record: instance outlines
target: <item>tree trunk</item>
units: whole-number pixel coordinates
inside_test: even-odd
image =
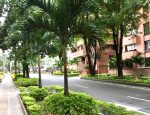
[[[117,65],[118,73],[118,77],[122,78],[123,76],[123,71],[122,58],[121,59],[122,55],[119,54],[121,53],[117,53],[116,57],[117,55]]]
[[[39,79],[39,88],[42,88],[42,84],[41,75],[41,64],[40,59],[40,55],[38,55],[38,67]]]
[[[17,66],[16,55],[15,58],[14,62],[15,70],[15,74],[17,74]]]
[[[67,96],[69,95],[68,80],[67,69],[67,60],[66,47],[66,42],[64,37],[62,37],[61,41],[62,39],[61,43],[62,41],[61,45],[62,43],[62,53],[64,65],[64,95]]]
[[[85,35],[83,38],[84,39],[84,43],[86,48],[86,53],[88,60],[89,68],[90,74],[91,76],[95,76],[96,72],[95,74],[95,67],[92,63],[92,62],[91,58],[89,54],[90,50],[88,44],[86,37]],[[96,64],[95,63],[95,65],[96,65]]]
[[[122,55],[123,45],[122,47],[123,43],[123,36],[124,28],[122,24],[120,26],[120,38],[119,51],[119,57],[118,55],[119,59],[119,63],[120,62],[118,70],[118,76],[122,78],[123,76],[123,68]]]
[[[123,76],[123,71],[122,56],[122,47],[123,33],[123,28],[121,24],[119,31],[120,30],[120,36],[119,33],[118,29],[116,32],[115,28],[111,29],[113,30],[113,35],[114,47],[116,55],[117,61],[117,68],[118,72],[117,70],[118,76],[120,78],[124,77]]]
[[[29,68],[28,64],[25,64],[26,77],[27,78],[29,78]]]
[[[22,63],[23,69],[23,76],[25,79],[26,76],[25,65],[26,64]]]

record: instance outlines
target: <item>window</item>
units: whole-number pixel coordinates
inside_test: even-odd
[[[133,44],[125,46],[126,52],[131,51],[132,51],[136,50],[135,45],[136,44]]]
[[[148,52],[150,51],[150,39],[149,41],[145,41],[145,51]]]
[[[146,67],[150,67],[150,58],[145,58],[145,65]]]
[[[150,35],[150,22],[148,22],[144,24],[144,35]]]

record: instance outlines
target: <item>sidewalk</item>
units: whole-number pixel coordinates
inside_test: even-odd
[[[19,94],[17,90],[14,85],[12,80],[10,74],[5,74],[3,79],[1,83],[0,84],[0,115],[24,115],[21,107],[21,103],[20,105],[18,94]]]

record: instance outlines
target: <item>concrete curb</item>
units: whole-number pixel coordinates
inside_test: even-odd
[[[21,99],[20,95],[18,95],[19,101],[24,115],[28,115],[27,111]]]
[[[102,82],[105,82],[117,84],[127,85],[134,86],[145,87],[150,88],[150,85],[142,84],[138,83],[134,83],[122,82],[117,81],[105,80],[94,79],[86,78],[79,78],[81,79],[90,80]]]

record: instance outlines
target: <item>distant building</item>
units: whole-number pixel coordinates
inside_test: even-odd
[[[88,61],[87,57],[86,50],[85,46],[82,40],[80,40],[80,42],[79,40],[68,54],[69,57],[72,58],[77,58],[78,60],[78,62],[76,66],[77,70],[82,74],[88,74],[89,72],[88,65]],[[109,58],[115,55],[115,53],[113,49],[113,43],[111,42],[107,42],[106,46],[101,52],[99,49],[97,56],[98,54],[97,58],[96,67],[96,72],[97,74],[104,73],[108,73],[109,69],[108,62]]]

